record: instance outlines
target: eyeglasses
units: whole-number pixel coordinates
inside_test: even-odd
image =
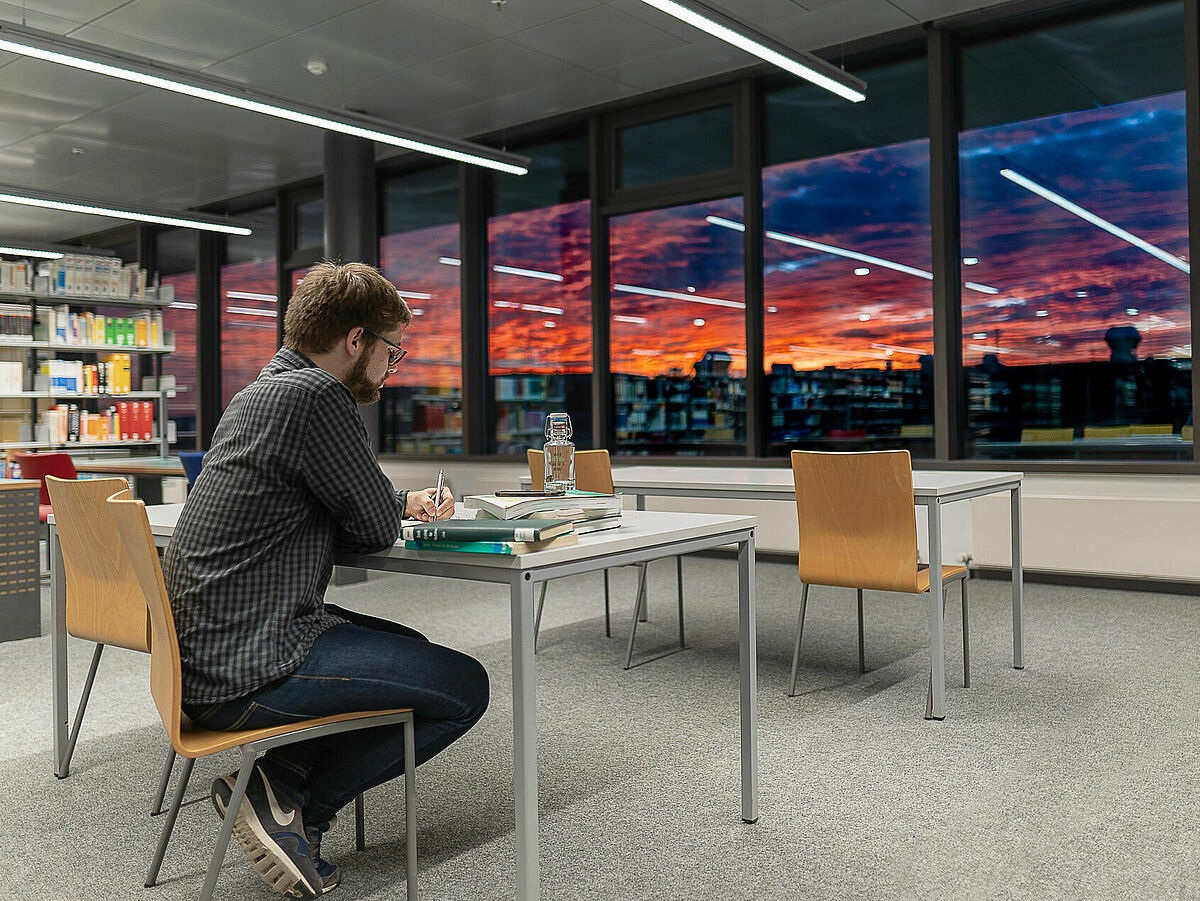
[[[389,371],[394,372],[400,361],[407,355],[408,351],[404,348],[371,329],[364,327],[364,331],[369,333],[385,343],[388,347],[388,365]]]

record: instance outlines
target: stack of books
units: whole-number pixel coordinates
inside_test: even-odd
[[[533,516],[572,521],[577,535],[619,527],[623,496],[574,490],[563,493],[535,495],[529,492],[520,496],[504,495],[490,495],[468,496],[464,499],[461,515],[477,519],[519,520]]]
[[[402,526],[401,535],[407,549],[502,554],[518,554],[573,545],[579,541],[572,522],[566,519],[524,518],[512,521],[493,519],[449,519],[426,523],[407,523]]]

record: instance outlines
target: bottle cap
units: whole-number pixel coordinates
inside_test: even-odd
[[[572,427],[569,415],[565,413],[551,413],[546,416],[545,435],[548,438],[569,439],[572,435]]]

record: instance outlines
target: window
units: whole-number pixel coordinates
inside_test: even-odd
[[[723,105],[617,129],[616,137],[618,166],[617,188],[629,188],[732,169],[734,165],[734,113],[732,104]],[[664,148],[672,148],[668,154]]]
[[[520,149],[534,160],[529,177],[496,176],[495,213],[489,220],[489,267],[488,327],[491,430],[495,453],[520,454],[530,447],[542,447],[545,416],[548,412],[567,412],[572,418],[575,445],[586,448],[592,444],[591,412],[592,336],[590,258],[590,203],[578,199],[587,195],[587,142],[581,138]]]
[[[919,456],[933,456],[932,320],[929,159],[924,59],[914,59],[857,71],[870,85],[869,100],[852,105],[810,85],[795,85],[767,96],[768,165],[763,172],[764,227],[764,365],[769,408],[768,453],[783,454],[796,447],[847,449],[906,447]],[[741,221],[712,221],[730,230],[742,229]]]
[[[718,455],[745,454],[745,316],[742,232],[714,224],[714,220],[741,222],[743,205],[740,197],[614,217],[610,222],[610,320],[612,380],[617,454]]]
[[[262,368],[273,356],[278,348],[277,333],[277,295],[275,245],[275,210],[274,206],[239,215],[239,219],[251,221],[254,232],[250,237],[228,237],[226,245],[226,263],[221,267],[220,278],[222,411],[237,392],[257,378]]]
[[[461,302],[457,170],[449,166],[390,179],[384,183],[384,234],[378,247],[382,271],[411,306],[414,318],[403,339],[408,353],[381,393],[382,440],[384,452],[444,454],[462,452]]]
[[[162,357],[162,372],[176,377],[176,396],[168,400],[168,418],[176,423],[177,442],[175,450],[195,450],[197,446],[197,363],[196,234],[193,230],[179,229],[157,232],[155,236],[157,266],[162,286],[170,286],[175,298],[162,310],[164,338],[170,344],[172,332],[175,351]]]
[[[295,249],[322,248],[324,244],[324,204],[322,196],[297,203],[294,208],[294,225]]]
[[[968,453],[980,457],[1191,459],[1191,359],[1188,225],[1181,3],[1171,2],[976,43],[964,49],[965,130],[960,137],[962,209],[964,363],[968,398]]]

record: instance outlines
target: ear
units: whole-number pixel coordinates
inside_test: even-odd
[[[345,350],[351,359],[356,359],[363,352],[366,343],[365,338],[365,331],[363,327],[355,327],[348,332],[344,341]]]

